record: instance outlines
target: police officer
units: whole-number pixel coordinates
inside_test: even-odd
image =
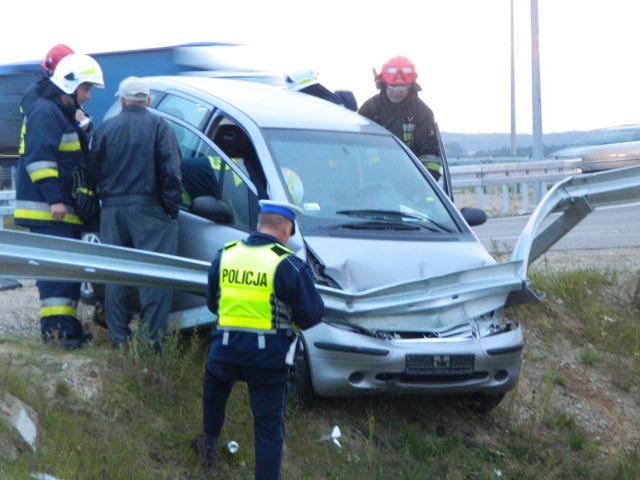
[[[374,68],[374,77],[377,87],[381,92],[365,101],[357,112],[383,126],[406,144],[419,159],[437,181],[441,176],[442,156],[437,136],[434,112],[417,96],[421,88],[416,82],[417,76],[414,64],[404,56],[396,56],[385,62],[379,75]]]
[[[235,381],[245,381],[248,386],[255,433],[255,479],[279,479],[284,434],[284,419],[286,400],[287,368],[285,361],[289,349],[295,337],[292,329],[304,330],[320,323],[325,306],[315,287],[313,274],[308,264],[284,246],[295,229],[295,212],[302,213],[298,207],[284,202],[261,200],[257,230],[244,241],[235,241],[226,245],[213,261],[209,272],[207,301],[209,309],[218,316],[217,327],[212,333],[203,382],[203,422],[205,435],[198,437],[196,443],[201,464],[210,467],[213,463],[214,452],[224,421],[226,403]]]
[[[45,77],[33,105],[26,114],[24,144],[24,150],[19,161],[14,215],[16,224],[28,228],[35,233],[75,239],[80,239],[82,223],[74,211],[72,195],[74,170],[84,161],[87,150],[84,133],[76,118],[79,105],[90,98],[90,87],[104,87],[102,70],[94,59],[86,55],[74,53],[65,56],[59,61],[51,77]],[[60,341],[63,347],[69,349],[77,348],[90,337],[77,318],[76,308],[80,293],[80,283],[67,282],[37,281],[40,298],[41,335],[45,341]]]

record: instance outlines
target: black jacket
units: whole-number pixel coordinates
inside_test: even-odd
[[[168,216],[176,219],[181,201],[181,155],[174,132],[165,120],[154,115],[142,106],[127,105],[120,114],[101,123],[94,133],[88,167],[88,177],[97,187],[97,192],[104,207],[112,206],[156,203],[161,205]]]
[[[435,125],[434,112],[418,96],[417,91],[419,87],[413,87],[411,92],[401,103],[395,104],[389,101],[383,91],[367,100],[359,109],[358,113],[374,121],[384,127],[405,143],[417,157],[430,154],[441,156]],[[410,138],[404,133],[408,128],[414,131]]]

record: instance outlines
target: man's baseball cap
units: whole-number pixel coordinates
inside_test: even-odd
[[[120,83],[119,88],[115,96],[125,98],[126,100],[138,102],[146,102],[149,96],[150,90],[148,85],[140,78],[131,76],[126,78]]]

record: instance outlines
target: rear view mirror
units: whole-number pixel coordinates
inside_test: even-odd
[[[486,222],[487,218],[485,211],[479,208],[471,207],[464,207],[459,210],[469,226],[476,226],[484,224]]]

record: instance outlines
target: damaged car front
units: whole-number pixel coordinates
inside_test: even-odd
[[[295,367],[295,387],[299,392],[312,391],[322,396],[346,396],[366,393],[451,394],[474,394],[493,407],[519,381],[524,341],[520,324],[503,318],[503,309],[509,292],[521,288],[523,281],[517,274],[518,262],[497,265],[444,192],[435,185],[428,172],[390,136],[324,132],[272,130],[264,132],[292,198],[305,212],[298,220],[308,260],[316,273],[318,286],[326,304],[325,322],[303,333]]]

